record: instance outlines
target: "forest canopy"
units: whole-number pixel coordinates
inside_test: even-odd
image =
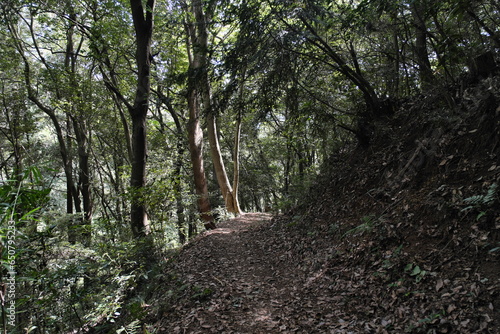
[[[431,92],[445,108],[456,108],[467,85],[496,71],[500,41],[500,5],[497,1],[363,0],[312,1],[122,0],[6,0],[0,6],[0,203],[4,280],[9,274],[8,230],[15,226],[15,265],[17,273],[17,324],[35,333],[63,332],[113,318],[129,288],[146,277],[154,255],[183,244],[204,229],[215,229],[218,217],[236,215],[251,211],[284,211],[300,203],[313,180],[324,170],[333,154],[355,145],[367,150],[378,128],[406,99]]]

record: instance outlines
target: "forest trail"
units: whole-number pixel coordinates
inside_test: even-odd
[[[250,213],[220,223],[216,229],[202,233],[181,249],[163,269],[167,281],[156,283],[157,296],[147,301],[158,310],[150,314],[156,333],[181,334],[228,334],[329,333],[430,333],[429,328],[437,329],[432,333],[500,333],[497,325],[500,318],[498,264],[494,251],[485,256],[469,255],[450,247],[448,241],[444,246],[427,237],[416,239],[412,231],[409,242],[390,238],[389,224],[381,225],[384,229],[375,228],[369,233],[354,233],[367,224],[342,232],[341,237],[335,237],[339,232],[330,225],[322,224],[314,227],[314,219],[296,214],[277,216],[261,213]],[[418,269],[415,263],[421,264],[424,270]],[[341,217],[329,216],[332,220]]]
[[[160,329],[162,333],[253,333],[297,333],[296,329],[312,326],[300,322],[317,322],[316,315],[322,314],[323,305],[312,295],[307,296],[298,288],[306,284],[298,275],[297,270],[290,257],[291,253],[284,253],[274,248],[270,238],[276,238],[276,234],[271,237],[268,229],[272,216],[264,213],[248,213],[219,224],[217,229],[206,232],[193,241],[182,251],[179,259],[175,263],[175,269],[181,281],[190,286],[190,298],[183,298],[170,310],[163,314]]]

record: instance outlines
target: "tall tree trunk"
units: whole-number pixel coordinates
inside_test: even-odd
[[[198,209],[205,226],[208,229],[216,228],[209,199],[208,190],[204,167],[203,152],[203,132],[200,125],[199,107],[196,89],[189,89],[188,98],[189,117],[188,126],[189,147],[193,169],[195,191],[197,198]]]
[[[421,87],[423,91],[427,91],[433,88],[434,80],[434,76],[432,71],[427,48],[427,36],[428,34],[425,19],[425,15],[426,7],[422,0],[417,0],[412,3],[411,8],[415,29],[415,53],[417,65],[418,65]]]
[[[150,232],[146,214],[146,206],[145,206],[143,193],[146,180],[146,161],[147,157],[146,134],[146,118],[140,110],[143,107],[140,107],[131,111],[132,119],[132,159],[132,168],[130,181],[131,191],[131,227],[134,237],[144,237]]]
[[[245,103],[244,98],[246,75],[246,64],[242,70],[240,83],[239,88],[239,109],[237,113],[236,120],[235,135],[234,140],[233,163],[233,198],[235,210],[237,214],[241,214],[242,210],[240,206],[238,193],[239,187],[240,165],[239,160],[240,146],[241,132],[242,116],[243,110]]]
[[[193,48],[193,58],[199,60],[198,65],[199,81],[202,94],[202,98],[204,109],[204,114],[207,115],[207,126],[208,138],[210,145],[210,151],[217,179],[227,211],[238,214],[240,210],[237,201],[234,197],[233,190],[228,177],[222,156],[218,136],[217,125],[215,112],[213,109],[210,84],[208,76],[208,36],[206,24],[206,20],[201,0],[193,0],[193,10],[196,23],[196,27],[195,31],[196,37],[196,47]]]
[[[86,246],[90,246],[91,240],[91,231],[90,227],[92,218],[93,208],[90,183],[89,152],[89,136],[85,118],[83,111],[83,107],[79,110],[80,103],[76,101],[82,100],[79,91],[79,83],[77,79],[76,67],[78,50],[75,50],[74,37],[75,24],[77,16],[71,3],[67,1],[67,10],[69,14],[69,26],[67,30],[67,40],[64,66],[67,76],[69,77],[70,89],[64,93],[72,103],[70,107],[68,121],[72,123],[77,144],[78,160],[78,189],[82,196],[83,210],[83,217],[80,218],[81,222],[74,232],[81,235],[82,243]],[[81,213],[80,204],[75,201],[77,213]],[[72,144],[68,133],[68,145]]]
[[[233,187],[232,196],[235,213],[240,214],[243,212],[240,206],[238,194],[239,182],[239,172],[240,168],[239,159],[239,154],[241,131],[241,112],[238,112],[236,123],[235,136],[234,140],[233,163]]]
[[[151,56],[151,47],[153,28],[153,23],[155,0],[148,0],[144,9],[142,0],[130,0],[131,9],[136,37],[136,52],[135,57],[137,68],[137,86],[133,105],[128,105],[129,111],[132,121],[132,167],[130,184],[132,189],[131,214],[131,227],[134,237],[139,238],[145,237],[150,231],[146,215],[146,207],[143,197],[143,193],[146,180],[147,140],[146,118],[149,106],[150,86]]]
[[[192,7],[194,13],[189,10],[188,6],[184,4],[184,9],[186,13],[186,19],[187,47],[189,59],[188,80],[187,97],[189,116],[188,127],[188,135],[189,147],[194,177],[195,192],[198,198],[197,203],[199,212],[206,228],[211,229],[216,228],[209,199],[208,190],[203,158],[203,133],[200,123],[200,103],[202,87],[202,71],[206,70],[204,63],[205,59],[203,55],[203,44],[200,40],[196,26],[199,22],[196,16],[197,8],[201,8],[201,0],[193,0]],[[188,17],[195,13],[195,22],[190,21]],[[202,36],[201,39],[206,38]]]
[[[218,137],[216,121],[214,114],[211,111],[207,116],[207,128],[208,138],[210,145],[210,151],[216,175],[217,180],[224,200],[227,211],[233,213],[238,213],[238,209],[236,208],[234,199],[233,194],[233,189],[229,181],[222,156],[219,142]]]
[[[83,210],[82,224],[81,229],[82,241],[84,245],[89,246],[91,242],[91,233],[90,228],[93,211],[93,206],[91,192],[89,157],[89,141],[85,121],[79,117],[73,117],[73,124],[78,146],[78,158],[79,156],[78,165],[78,175],[79,173],[78,187],[82,196]]]
[[[187,240],[187,232],[185,224],[185,208],[183,198],[183,183],[181,174],[184,163],[183,157],[185,152],[184,132],[178,115],[175,111],[170,99],[162,93],[161,88],[159,86],[156,92],[161,101],[166,107],[175,123],[177,140],[176,145],[177,149],[177,153],[174,170],[174,174],[176,178],[173,185],[176,202],[177,224],[178,235],[180,244],[184,244]],[[162,118],[160,120],[160,125],[164,134],[166,126]]]

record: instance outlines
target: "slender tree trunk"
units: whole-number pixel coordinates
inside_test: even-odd
[[[189,218],[188,227],[188,239],[190,239],[194,237],[198,233],[197,229],[197,225],[196,222],[197,218],[195,216],[193,210],[190,215],[189,213],[188,220]]]
[[[65,139],[64,132],[54,109],[51,108],[42,103],[38,97],[31,83],[31,71],[29,61],[25,54],[21,40],[21,39],[17,34],[17,29],[13,26],[9,25],[9,29],[15,41],[17,41],[15,47],[22,58],[24,63],[24,76],[28,97],[36,106],[50,118],[54,126],[58,143],[64,171],[66,179],[66,193],[67,197],[66,204],[67,214],[73,214],[73,204],[74,204],[76,212],[81,212],[80,205],[79,194],[74,182],[73,173],[72,161],[68,146],[71,142],[69,136]],[[76,235],[73,233],[71,224],[70,223],[68,234],[68,240],[71,244],[76,242]],[[33,22],[30,22],[31,35],[35,43],[35,35],[33,29]],[[42,57],[42,62],[48,67],[43,58]]]
[[[7,121],[9,132],[8,140],[10,141],[13,149],[14,161],[14,167],[12,176],[9,178],[17,180],[18,184],[22,181],[23,165],[22,150],[22,146],[20,143],[20,135],[19,131],[20,125],[20,117],[18,108],[13,109],[12,116],[9,112],[9,107],[4,94],[4,88],[2,84],[2,100],[5,112],[5,116]]]
[[[194,177],[194,182],[195,192],[198,197],[197,202],[199,212],[206,228],[211,229],[216,228],[209,199],[208,190],[203,158],[203,133],[200,123],[200,98],[202,87],[200,81],[202,78],[201,72],[206,70],[203,64],[204,59],[202,49],[203,45],[200,41],[196,27],[199,18],[196,18],[196,23],[190,21],[189,18],[192,14],[187,6],[183,9],[186,11],[186,18],[187,48],[189,57],[188,82],[187,97],[189,116],[188,127],[188,135],[189,147]],[[201,6],[201,0],[193,0],[193,8]]]
[[[82,224],[81,229],[82,241],[84,245],[89,246],[91,242],[91,236],[90,227],[92,219],[93,209],[93,205],[91,193],[90,171],[89,160],[89,141],[85,121],[82,119],[78,119],[78,117],[74,117],[72,121],[78,146],[78,164],[79,168],[78,171],[79,177],[78,184],[82,196],[83,210]]]
[[[233,189],[229,181],[222,156],[219,142],[218,138],[216,120],[214,115],[215,114],[211,113],[207,115],[207,127],[208,137],[210,145],[210,151],[217,179],[225,204],[227,211],[234,213],[238,213],[238,210],[235,206],[233,194]]]
[[[390,66],[389,73],[389,77],[387,83],[387,91],[389,92],[389,96],[397,99],[399,97],[400,87],[399,73],[400,69],[400,53],[398,31],[397,27],[393,27],[390,32],[391,38],[391,42],[388,46],[389,52],[389,62]],[[389,14],[393,26],[397,24],[397,15],[398,15],[396,10],[391,10]]]
[[[145,9],[142,0],[130,0],[132,15],[136,37],[136,51],[135,58],[137,66],[137,86],[133,105],[128,105],[132,121],[132,167],[130,184],[132,189],[131,214],[131,227],[134,237],[141,238],[146,236],[150,230],[146,215],[146,207],[143,197],[143,193],[146,180],[147,140],[146,118],[149,106],[151,61],[151,47],[153,28],[153,23],[155,0],[147,0]]]
[[[187,232],[185,224],[185,208],[183,198],[183,193],[182,168],[184,164],[183,156],[185,152],[184,133],[179,116],[175,111],[169,98],[163,94],[159,86],[156,92],[161,101],[166,107],[174,121],[176,127],[177,143],[176,141],[177,153],[174,170],[174,174],[176,178],[174,181],[174,190],[176,202],[177,224],[178,235],[180,244],[184,244],[187,240]],[[162,118],[160,121],[162,132],[165,132],[166,126]]]
[[[200,89],[202,93],[202,98],[204,109],[204,114],[207,115],[207,126],[208,138],[210,145],[210,151],[217,179],[227,211],[238,214],[240,210],[237,201],[234,197],[233,190],[228,177],[222,156],[218,136],[217,125],[215,111],[213,110],[210,84],[208,76],[208,61],[207,57],[208,47],[208,36],[205,15],[203,11],[202,0],[193,0],[193,10],[196,23],[196,47],[193,48],[193,57],[200,60],[198,64]]]
[[[176,201],[177,226],[179,241],[182,244],[186,243],[187,237],[185,222],[184,203],[182,193],[183,189],[182,184],[182,179],[181,175],[183,163],[184,146],[181,144],[177,151],[177,160],[175,166],[175,174],[177,178],[174,184],[174,189]]]
[[[417,0],[412,3],[411,9],[415,27],[415,49],[416,61],[418,66],[421,86],[423,91],[427,91],[433,88],[434,81],[434,77],[429,59],[427,47],[427,28],[425,20],[425,5],[421,2],[425,0]]]
[[[105,72],[103,67],[99,66],[100,71],[105,79],[104,82],[105,84],[113,94],[113,100],[117,108],[123,128],[126,143],[127,157],[130,163],[133,159],[132,148],[132,137],[127,119],[121,103],[124,103],[130,110],[130,106],[127,101],[119,91],[118,88],[118,80],[108,53],[108,47],[103,47],[100,49],[94,46],[94,51],[102,58],[102,62],[108,71],[108,73]],[[103,44],[107,44],[103,40],[102,36],[94,36],[92,37],[98,40]]]
[[[238,193],[239,187],[240,165],[239,159],[241,134],[242,116],[243,111],[245,102],[244,99],[245,86],[246,76],[246,64],[242,70],[241,76],[241,80],[239,88],[239,109],[236,118],[236,124],[234,141],[233,162],[233,199],[236,213],[241,215],[242,211],[240,206]]]
[[[193,169],[195,191],[197,198],[198,209],[205,226],[208,229],[216,228],[211,211],[211,207],[209,199],[208,190],[204,167],[203,156],[203,133],[200,124],[200,120],[198,100],[196,92],[196,89],[189,89],[188,101],[189,117],[188,125],[189,147]]]
[[[368,82],[364,76],[357,72],[348,65],[341,55],[332,48],[329,43],[320,36],[317,31],[308,21],[305,17],[299,15],[299,18],[314,38],[307,38],[309,42],[316,46],[332,59],[336,65],[336,70],[345,76],[354,84],[359,88],[362,93],[369,113],[371,113],[374,117],[382,115],[387,111],[382,106],[381,102],[372,85]]]
[[[72,127],[72,122],[70,116],[66,114],[66,126],[67,130],[66,135],[66,142],[63,141],[62,145],[60,144],[62,160],[63,160],[64,170],[66,178],[66,187],[67,199],[66,197],[67,213],[71,216],[67,227],[68,229],[68,242],[71,244],[75,244],[78,240],[78,227],[81,223],[80,219],[80,215],[82,211],[80,194],[74,179],[73,170],[73,156],[68,153],[72,151],[72,140],[70,130]],[[55,127],[57,132],[62,131],[59,125]],[[63,136],[61,132],[58,138]]]
[[[55,129],[59,146],[59,150],[63,164],[63,168],[66,179],[66,191],[67,197],[66,204],[67,214],[74,214],[73,207],[76,213],[81,213],[81,203],[78,190],[75,183],[73,173],[72,158],[68,150],[68,146],[72,142],[68,137],[68,143],[65,142],[63,131],[55,112],[55,111],[42,104],[36,96],[35,96],[30,84],[30,80],[27,78],[28,92],[28,97],[33,102],[51,119]],[[72,217],[72,222],[69,224],[68,241],[73,244],[77,242],[77,235],[75,232],[75,228]],[[29,76],[29,69],[27,69],[27,76]]]
[[[126,145],[127,157],[129,162],[131,162],[133,158],[132,151],[132,147],[131,136],[128,122],[126,117],[126,113],[124,112],[122,104],[120,104],[120,100],[115,96],[113,96],[113,99],[117,108],[119,115],[123,128]],[[112,79],[116,85],[116,79]]]
[[[234,142],[233,163],[233,190],[232,195],[233,203],[235,210],[236,214],[241,214],[242,210],[240,206],[238,194],[239,182],[239,172],[240,168],[239,157],[239,153],[241,133],[241,112],[239,112],[237,116],[235,134]]]
[[[77,80],[76,66],[78,51],[75,51],[74,36],[75,24],[77,16],[72,6],[68,1],[69,25],[67,32],[67,41],[64,65],[67,76],[68,76],[71,89],[64,93],[72,104],[68,113],[68,132],[69,130],[69,122],[72,123],[75,136],[78,147],[77,149],[78,155],[78,189],[82,196],[83,210],[83,215],[80,226],[73,232],[81,235],[82,243],[86,246],[90,246],[91,240],[91,231],[90,227],[92,218],[93,209],[90,180],[89,153],[89,135],[85,119],[82,110],[78,110],[80,105],[79,101],[81,97],[78,91],[79,82]],[[81,212],[80,203],[78,203],[76,208],[77,212]],[[68,146],[72,142],[68,134]]]
[[[360,112],[359,115],[357,129],[353,130],[355,133],[359,143],[363,147],[368,147],[373,133],[373,120],[391,112],[391,106],[383,103],[377,94],[374,88],[366,78],[360,73],[360,69],[357,71],[349,66],[341,55],[341,54],[334,50],[327,40],[321,37],[317,31],[304,16],[298,16],[312,37],[306,37],[309,42],[324,52],[335,64],[334,69],[343,75],[349,80],[361,91],[366,107],[366,111]],[[353,49],[350,53],[355,53]]]
[[[496,48],[500,48],[500,35],[494,31],[496,30],[494,29],[493,29],[486,24],[480,17],[474,13],[473,9],[470,6],[466,8],[466,12],[479,24],[484,31],[486,31],[494,43],[496,47]]]

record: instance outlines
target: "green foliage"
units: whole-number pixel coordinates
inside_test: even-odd
[[[290,228],[293,227],[294,227],[301,223],[303,218],[301,215],[295,215],[297,216],[293,216],[291,220],[286,226]]]
[[[0,212],[4,215],[4,219],[10,214],[10,219],[15,219],[21,221],[25,220],[29,216],[41,207],[45,206],[48,202],[51,189],[45,187],[43,178],[40,171],[37,167],[30,167],[19,175],[19,179],[15,180],[9,180],[3,181],[0,185]]]
[[[140,321],[139,320],[135,320],[133,321],[127,325],[122,327],[116,331],[116,334],[125,334],[140,333],[140,330],[142,326]]]
[[[209,288],[194,287],[193,289],[194,294],[190,297],[194,300],[201,301],[205,301],[213,294],[213,290]]]
[[[134,244],[122,242],[96,244],[91,248],[85,248],[80,245],[71,245],[61,240],[59,236],[47,234],[39,234],[37,239],[31,238],[25,241],[25,246],[28,250],[17,259],[18,271],[24,273],[18,279],[24,283],[24,287],[19,293],[25,292],[25,296],[18,308],[35,323],[44,323],[46,332],[53,332],[58,328],[67,330],[89,326],[106,328],[113,325],[121,315],[123,309],[128,309],[129,314],[137,319],[141,319],[144,315],[141,309],[128,302],[130,292],[135,290],[138,281],[147,277],[147,272],[139,264]],[[33,257],[39,257],[41,261],[33,262]]]
[[[491,206],[497,198],[497,190],[498,186],[496,183],[492,183],[485,194],[483,195],[475,195],[468,198],[464,199],[464,203],[469,204],[469,206],[462,210],[468,210],[468,209],[480,206]]]
[[[51,189],[45,187],[43,178],[38,168],[32,167],[18,175],[18,179],[14,180],[7,180],[0,183],[0,245],[1,255],[0,282],[4,283],[6,280],[13,279],[16,285],[15,296],[16,312],[25,305],[26,301],[29,297],[24,297],[18,286],[21,287],[23,282],[30,282],[32,278],[26,275],[23,266],[23,259],[31,253],[32,249],[27,245],[26,241],[30,236],[24,233],[27,232],[37,235],[36,226],[42,208],[48,203],[49,195]],[[5,301],[10,304],[11,300]]]
[[[16,282],[16,310],[21,316],[18,325],[27,328],[27,332],[50,333],[71,330],[88,326],[107,326],[115,322],[128,302],[129,292],[136,288],[136,283],[146,275],[146,270],[139,264],[135,244],[127,242],[97,242],[100,238],[96,237],[92,247],[84,247],[80,244],[72,245],[66,241],[69,223],[78,215],[63,215],[46,210],[51,189],[44,187],[44,179],[38,168],[31,168],[22,174],[22,179],[5,181],[0,185],[1,219],[1,238],[2,246],[6,246],[9,239],[15,241],[15,256],[7,251],[8,247],[2,247],[2,262],[1,277],[7,277],[6,270],[11,270],[10,264],[15,260]],[[130,303],[130,312],[137,320],[145,316],[140,307],[134,307],[134,303]],[[16,230],[15,240],[7,238],[10,222],[14,222]],[[22,332],[20,326],[11,333]],[[129,329],[134,327],[130,324],[124,327]]]
[[[492,183],[487,190],[486,194],[479,195],[475,195],[464,199],[464,203],[468,205],[462,209],[462,212],[467,211],[475,210],[480,212],[476,215],[476,220],[478,220],[482,217],[487,214],[487,210],[493,207],[493,206],[498,200],[498,195],[497,191],[498,187],[497,183]]]
[[[420,266],[416,265],[412,263],[410,263],[406,265],[404,269],[404,272],[408,274],[415,279],[415,282],[418,283],[429,273],[426,271],[421,269]]]
[[[419,319],[415,324],[413,323],[406,326],[405,331],[407,333],[423,332],[421,333],[427,332],[427,326],[432,323],[441,318],[446,316],[447,312],[443,309],[438,312],[434,313],[433,313],[422,319]]]
[[[362,235],[366,232],[371,232],[377,223],[378,221],[377,217],[374,215],[370,215],[368,216],[364,216],[362,219],[363,223],[345,232],[342,237],[344,237],[352,235]]]

